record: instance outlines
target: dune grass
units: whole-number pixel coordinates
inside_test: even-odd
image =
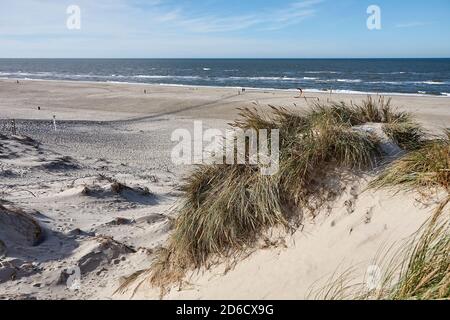
[[[405,262],[400,269],[399,281],[390,289],[385,290],[386,292],[379,297],[385,299],[401,300],[412,299],[418,300],[441,299],[450,299],[450,222],[447,215],[444,220],[434,217],[426,227],[418,241],[411,245],[409,253]],[[449,201],[449,197],[439,206],[444,210]]]
[[[412,244],[406,260],[399,269],[400,276],[398,282],[393,286],[386,289],[379,297],[383,299],[450,299],[450,218],[448,206],[450,199],[450,129],[445,129],[443,137],[424,142],[415,150],[407,154],[390,165],[388,169],[372,183],[373,187],[379,188],[386,187],[418,190],[426,196],[442,190],[447,191],[447,196],[439,205],[434,216],[426,227],[418,241]]]
[[[370,185],[375,188],[390,187],[400,187],[408,189],[418,189],[428,191],[438,188],[443,188],[450,193],[450,130],[446,129],[444,137],[422,142],[420,146],[415,150],[405,155],[391,164],[384,173],[383,173]]]
[[[415,123],[409,121],[407,122],[401,122],[399,123],[395,122],[386,124],[383,126],[383,130],[386,135],[401,148],[407,151],[411,151],[419,149],[424,144],[423,138],[425,133],[421,126]]]
[[[150,283],[163,289],[175,283],[180,283],[188,270],[198,269],[237,256],[256,243],[267,230],[274,227],[282,227],[289,231],[295,227],[294,221],[299,211],[314,211],[335,192],[325,181],[331,178],[339,180],[343,172],[367,170],[373,169],[382,155],[377,136],[360,130],[354,130],[354,126],[366,123],[403,124],[410,123],[411,118],[408,114],[394,111],[389,100],[368,98],[362,105],[348,105],[344,103],[334,103],[330,105],[316,104],[303,113],[292,112],[284,108],[272,107],[271,114],[264,114],[254,109],[246,108],[240,110],[240,119],[230,125],[242,129],[280,129],[280,170],[275,176],[264,176],[259,173],[258,167],[250,164],[240,165],[204,165],[197,167],[186,180],[184,186],[184,196],[177,210],[178,216],[174,230],[166,247],[161,249],[149,272]]]

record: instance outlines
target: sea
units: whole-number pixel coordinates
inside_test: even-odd
[[[450,98],[450,59],[0,59],[0,79],[27,79],[58,80],[153,84],[181,86],[200,86],[296,90],[300,88],[306,91],[329,91],[345,93],[376,93],[441,96]]]

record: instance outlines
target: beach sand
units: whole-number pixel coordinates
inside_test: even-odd
[[[0,196],[2,213],[15,218],[18,211],[40,226],[43,236],[35,242],[24,241],[34,232],[30,223],[22,222],[13,226],[14,234],[5,240],[0,233],[0,298],[75,299],[96,299],[159,298],[159,291],[144,284],[133,297],[132,292],[114,293],[119,285],[131,274],[149,267],[157,249],[163,246],[171,230],[176,213],[173,209],[179,199],[182,177],[189,172],[190,167],[176,167],[170,159],[171,151],[176,143],[171,141],[171,133],[180,127],[193,131],[193,121],[202,120],[205,128],[225,129],[239,115],[237,108],[254,107],[269,112],[271,105],[303,110],[317,101],[344,101],[357,104],[367,96],[307,92],[302,98],[294,91],[251,89],[240,95],[236,88],[216,88],[50,81],[0,80]],[[363,191],[366,181],[362,180],[348,186],[338,201],[316,218],[304,221],[304,229],[286,238],[286,246],[256,250],[230,270],[226,264],[188,276],[190,285],[171,291],[165,299],[305,299],[311,290],[324,284],[333,273],[353,266],[363,273],[371,264],[381,248],[400,246],[426,221],[433,209],[433,203],[424,204],[418,195],[411,193],[392,194],[386,191]],[[404,96],[392,96],[394,106],[412,113],[430,132],[435,133],[450,125],[450,97]],[[79,266],[81,284],[73,287],[72,267]],[[15,123],[16,136],[11,136],[13,119]],[[52,122],[55,115],[56,131]]]

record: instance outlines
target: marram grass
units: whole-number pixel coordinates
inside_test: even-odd
[[[379,297],[394,300],[405,300],[410,299],[419,300],[442,299],[450,299],[450,223],[448,215],[444,219],[434,218],[426,227],[420,238],[410,246],[410,250],[405,262],[400,269],[399,281],[390,289],[389,288]],[[440,206],[444,211],[449,201],[448,197]]]
[[[288,230],[293,228],[299,211],[320,207],[321,198],[326,199],[332,191],[324,181],[331,178],[339,178],[343,171],[372,170],[382,155],[377,136],[351,128],[368,122],[389,123],[410,123],[410,115],[392,109],[389,101],[369,99],[359,106],[336,103],[329,105],[316,104],[308,111],[301,113],[293,112],[283,108],[272,107],[272,112],[268,116],[250,108],[241,109],[240,119],[230,125],[244,129],[280,129],[280,169],[275,176],[261,176],[257,167],[250,165],[204,165],[197,167],[186,180],[184,186],[184,196],[177,210],[178,216],[174,230],[165,248],[161,249],[147,274],[152,285],[165,289],[176,283],[181,283],[188,271],[210,266],[211,264],[235,257],[254,245],[268,229],[281,226]],[[319,204],[312,206],[313,201]]]
[[[372,183],[372,187],[380,188],[383,187],[402,187],[405,189],[419,189],[429,191],[438,188],[443,188],[450,192],[450,137],[449,130],[446,130],[444,137],[423,142],[417,149],[403,156],[399,159],[395,161]]]

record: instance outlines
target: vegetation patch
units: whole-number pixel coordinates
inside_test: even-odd
[[[184,196],[177,210],[178,214],[174,230],[166,247],[161,249],[150,269],[146,272],[152,285],[162,288],[162,294],[173,284],[182,282],[187,271],[209,266],[230,258],[237,258],[249,248],[254,247],[268,229],[281,227],[288,231],[294,231],[302,214],[313,214],[327,202],[338,196],[348,176],[370,171],[384,160],[379,137],[372,132],[354,128],[366,124],[375,123],[382,124],[386,134],[404,146],[422,143],[422,130],[413,123],[410,115],[393,109],[390,100],[369,98],[360,105],[337,103],[326,105],[318,103],[303,113],[294,112],[286,109],[273,107],[271,114],[264,114],[255,109],[246,108],[240,110],[240,119],[230,125],[242,129],[280,129],[280,168],[277,174],[270,176],[261,176],[257,166],[248,164],[236,165],[204,165],[197,167],[186,180],[183,188]],[[336,183],[342,187],[336,188]]]

